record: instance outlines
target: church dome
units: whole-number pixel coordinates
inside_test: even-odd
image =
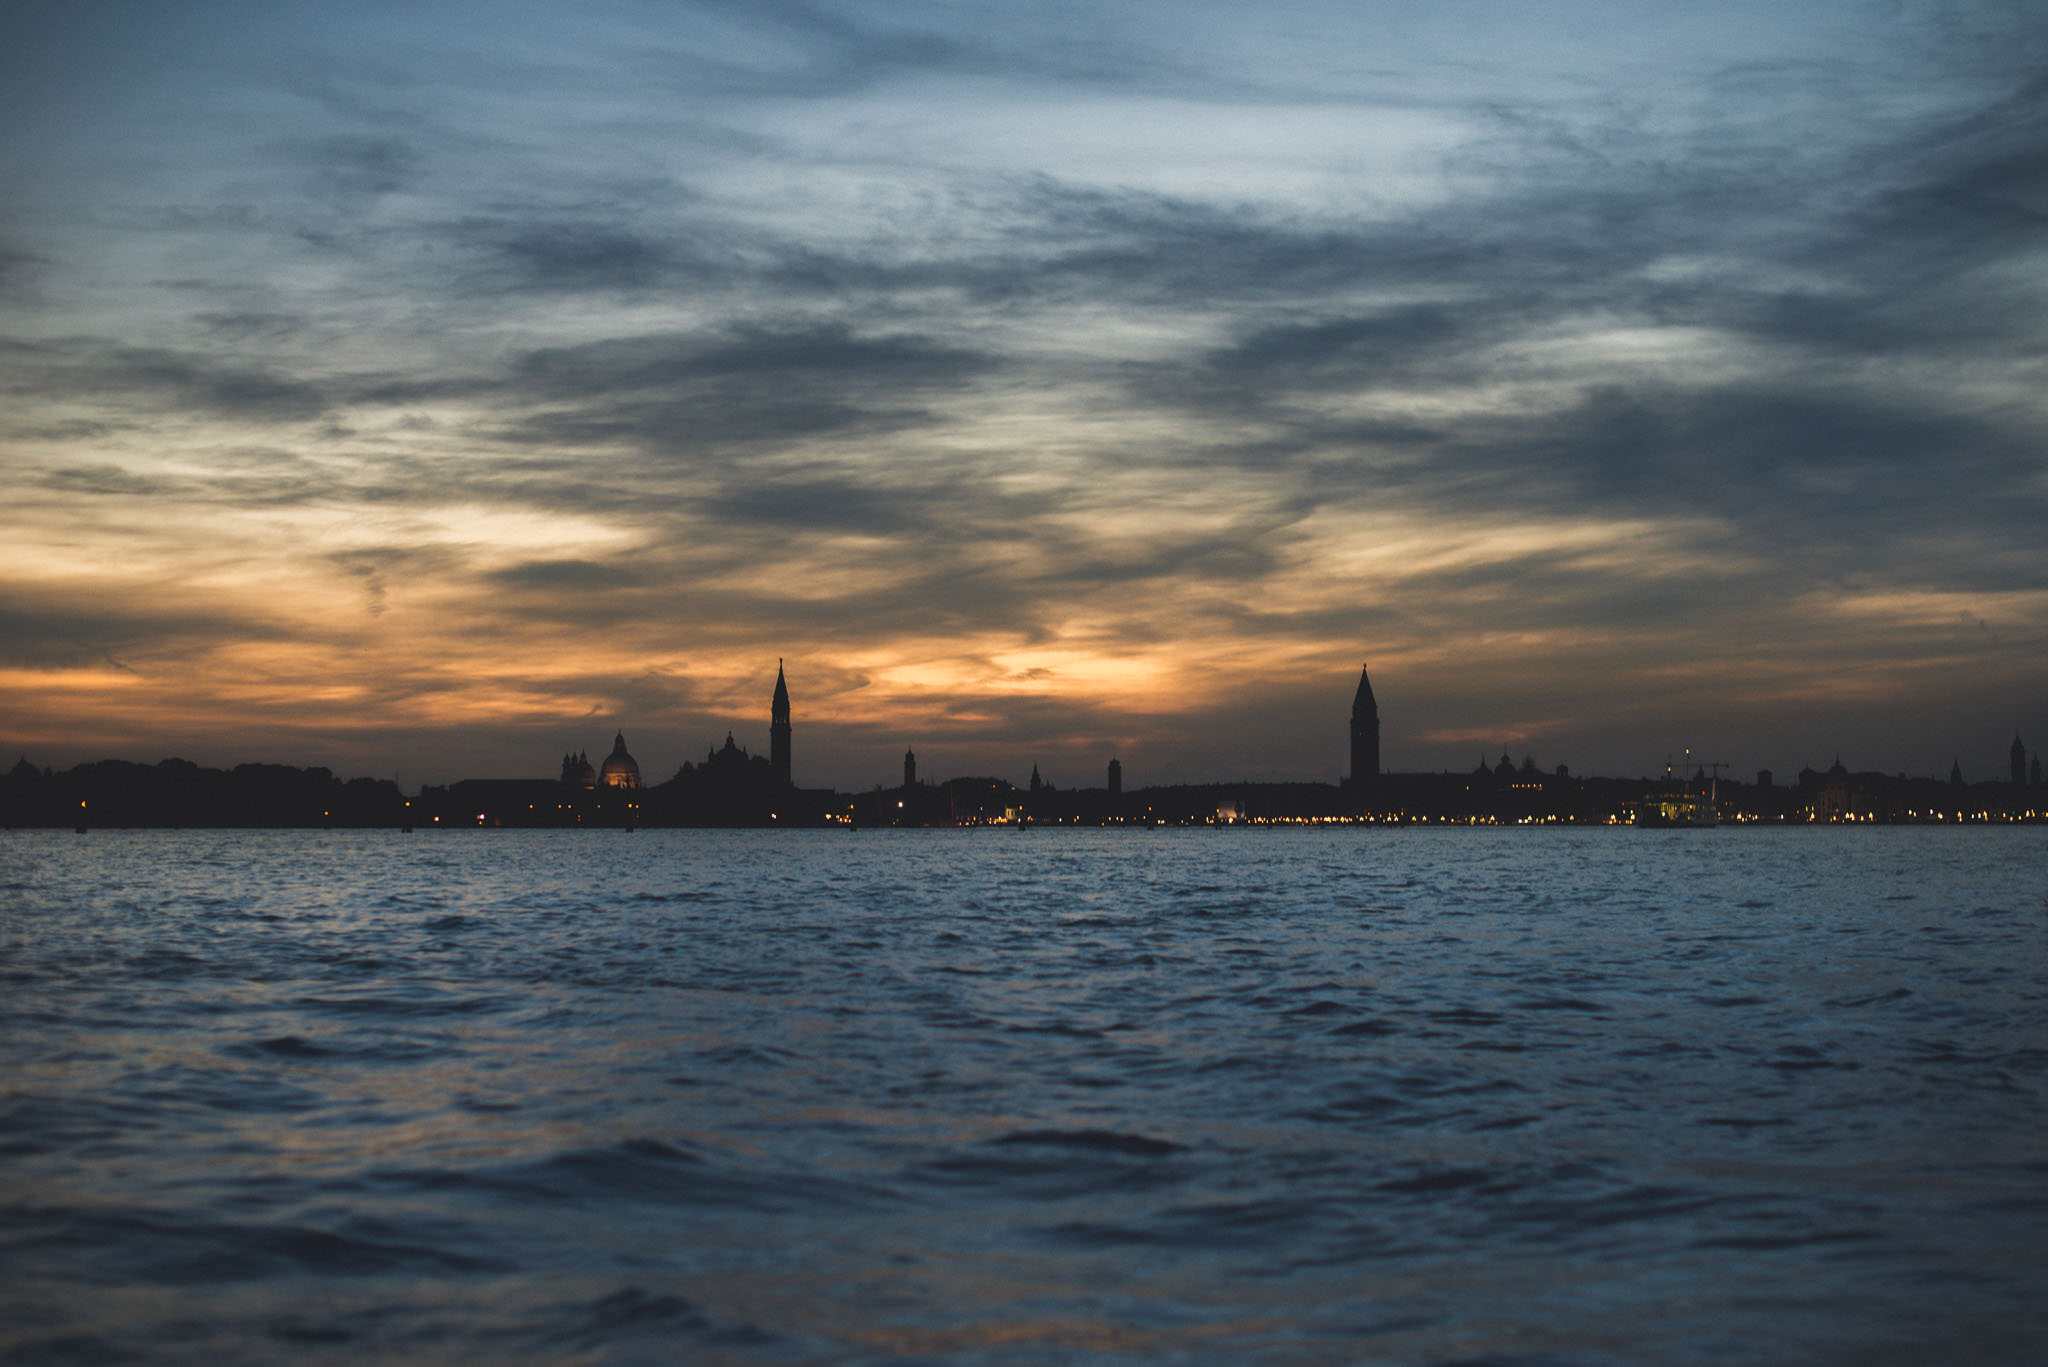
[[[641,787],[641,776],[638,764],[627,751],[622,731],[616,735],[614,750],[604,761],[599,772],[599,783],[606,787],[634,789]]]

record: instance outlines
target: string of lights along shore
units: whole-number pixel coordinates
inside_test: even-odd
[[[225,772],[170,759],[155,766],[108,761],[58,773],[21,760],[0,782],[0,816],[7,825],[397,825],[406,830],[523,827],[1123,827],[1351,824],[1533,825],[1960,824],[2048,820],[2040,758],[2015,734],[2001,779],[1969,783],[1957,758],[1946,776],[1850,770],[1838,757],[1825,771],[1805,768],[1783,783],[1768,769],[1742,780],[1688,751],[1656,777],[1616,778],[1574,775],[1565,763],[1546,770],[1531,755],[1482,758],[1470,771],[1388,772],[1382,768],[1382,717],[1368,666],[1362,666],[1348,716],[1348,775],[1336,783],[1227,781],[1127,787],[1123,761],[1108,755],[1101,786],[1058,787],[1033,767],[1024,786],[999,777],[920,778],[915,748],[905,748],[899,783],[850,793],[797,783],[792,699],[785,663],[779,660],[768,720],[768,754],[750,752],[733,731],[664,781],[648,783],[621,727],[599,763],[584,749],[563,753],[554,779],[466,779],[405,794],[394,781],[336,779],[328,770],[247,764]]]

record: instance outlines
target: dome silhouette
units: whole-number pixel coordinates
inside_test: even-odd
[[[637,789],[641,787],[641,776],[638,764],[627,751],[622,731],[616,735],[613,752],[603,761],[597,780],[602,787]]]

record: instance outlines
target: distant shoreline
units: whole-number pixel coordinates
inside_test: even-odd
[[[1386,773],[1356,783],[1231,781],[1138,788],[1060,788],[1034,780],[1026,789],[992,776],[905,783],[851,794],[782,783],[767,764],[693,768],[653,786],[570,784],[554,780],[472,780],[424,786],[408,797],[393,780],[339,778],[327,769],[248,764],[222,771],[175,759],[151,765],[105,760],[57,773],[22,761],[0,777],[0,827],[112,829],[757,828],[1209,828],[1243,826],[1622,826],[1653,806],[1709,814],[1722,826],[1871,824],[1964,825],[2033,823],[2048,820],[2048,785],[1975,783],[1866,772],[1802,770],[1793,782],[1681,779],[1615,779],[1503,766],[1464,773]]]

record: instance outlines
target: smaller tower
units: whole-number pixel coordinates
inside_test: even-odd
[[[1038,793],[1042,788],[1042,780],[1037,766],[1034,764],[1029,781],[1029,792]]]
[[[1964,779],[1959,764],[1959,759],[1953,759],[1949,780],[1952,786],[1960,788],[1964,786]]]
[[[1113,757],[1108,763],[1107,772],[1107,787],[1109,795],[1113,797],[1120,796],[1122,792],[1122,767],[1119,760]]]
[[[2015,734],[2010,750],[2011,783],[2016,788],[2024,786],[2026,779],[2026,765],[2027,755],[2026,750],[2019,736]]]
[[[917,768],[914,750],[906,749],[903,764],[903,787],[908,788],[916,786],[917,782]]]
[[[792,786],[790,702],[783,671],[783,662],[778,658],[778,676],[771,703],[771,766],[776,781],[783,789]]]

